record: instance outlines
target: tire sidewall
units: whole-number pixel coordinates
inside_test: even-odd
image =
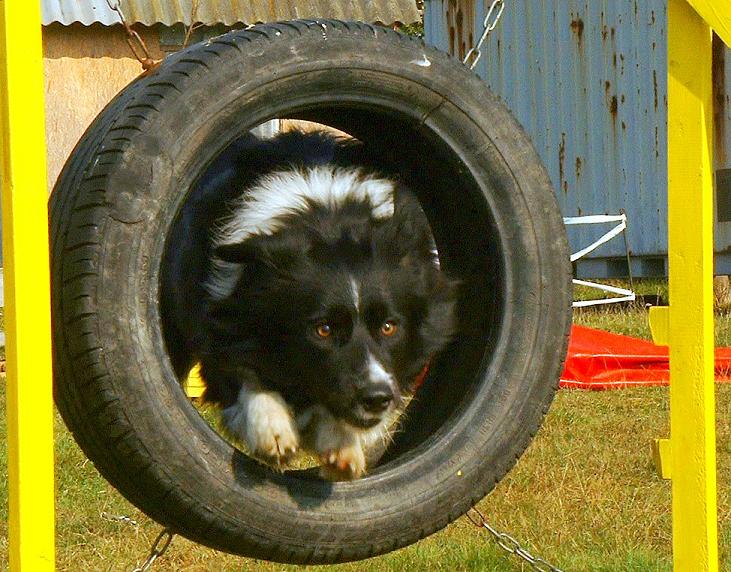
[[[98,327],[112,388],[145,453],[157,467],[150,488],[150,506],[141,508],[181,530],[180,522],[158,504],[167,487],[174,486],[206,510],[206,517],[222,524],[216,534],[202,534],[200,524],[182,525],[182,533],[218,548],[263,557],[273,537],[301,560],[311,544],[351,557],[368,545],[369,555],[403,545],[448,523],[494,486],[529,442],[552,398],[563,358],[568,321],[570,271],[565,237],[549,180],[526,136],[504,106],[471,74],[444,55],[406,40],[383,42],[333,26],[319,34],[273,42],[237,42],[234,34],[221,41],[237,45],[219,65],[200,68],[168,95],[108,174],[109,214],[105,229],[98,290]],[[413,118],[448,144],[480,186],[492,216],[503,264],[502,320],[491,356],[486,356],[481,375],[485,380],[452,424],[398,466],[353,483],[328,483],[273,474],[243,456],[217,435],[188,403],[166,358],[157,302],[165,237],[189,189],[211,160],[238,134],[270,118],[291,115],[318,105],[339,103],[384,109],[395,115]],[[165,82],[188,60],[194,60],[206,47],[196,46],[168,59],[146,83]]]

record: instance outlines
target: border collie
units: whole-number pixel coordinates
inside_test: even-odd
[[[440,269],[427,219],[415,197],[395,178],[382,177],[357,142],[335,138],[325,133],[290,132],[265,141],[248,135],[235,143],[211,166],[186,201],[169,236],[161,283],[161,308],[167,345],[175,371],[182,379],[197,360],[207,387],[204,399],[221,407],[224,429],[257,458],[282,470],[301,449],[320,457],[323,477],[334,480],[359,478],[366,471],[366,448],[387,436],[414,389],[414,382],[430,359],[447,345],[453,334],[457,284]]]

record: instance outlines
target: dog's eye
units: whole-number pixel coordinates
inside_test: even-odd
[[[332,333],[332,328],[330,324],[326,323],[322,323],[316,327],[316,331],[317,335],[321,338],[328,338]]]
[[[380,330],[382,335],[389,337],[395,334],[397,330],[397,327],[396,323],[390,320],[383,323]]]

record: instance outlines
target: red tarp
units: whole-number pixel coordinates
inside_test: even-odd
[[[575,325],[572,330],[565,368],[560,381],[560,387],[598,390],[651,385],[669,385],[669,367],[668,348],[645,340]],[[731,381],[731,348],[717,348],[715,358],[715,376],[717,381]]]

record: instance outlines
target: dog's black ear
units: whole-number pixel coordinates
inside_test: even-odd
[[[434,353],[440,351],[453,337],[457,329],[457,312],[458,290],[460,286],[460,282],[447,276],[443,272],[430,269],[427,280],[428,284],[429,296],[428,312],[422,325],[427,353]]]
[[[228,262],[243,264],[252,263],[256,260],[259,250],[252,241],[248,240],[243,242],[229,244],[219,245],[214,248],[214,255],[221,260]]]
[[[213,254],[221,260],[228,262],[240,264],[255,265],[273,270],[279,273],[286,274],[303,258],[305,246],[301,236],[285,232],[282,236],[258,236],[247,238],[244,242],[220,245],[214,248]]]
[[[386,227],[386,235],[382,240],[388,247],[388,251],[398,259],[401,266],[408,267],[433,261],[434,239],[426,216],[414,194],[407,189],[401,187],[396,197],[394,215]]]

